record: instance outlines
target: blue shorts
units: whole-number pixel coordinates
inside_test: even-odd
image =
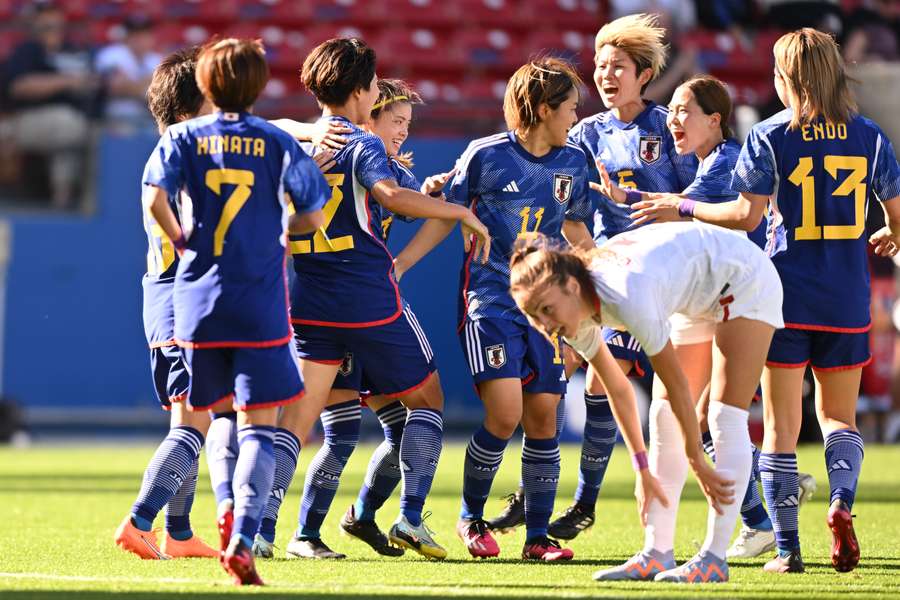
[[[522,380],[524,392],[541,393],[565,394],[567,383],[565,376],[563,354],[558,344],[553,344],[533,327],[502,318],[483,318],[472,320],[466,319],[458,335],[475,383],[504,378],[518,378]]]
[[[191,378],[187,401],[191,410],[204,410],[232,397],[234,410],[248,410],[280,406],[298,400],[303,394],[304,388],[297,361],[290,343],[279,346],[260,348],[235,347],[194,349],[186,348],[182,350]],[[225,410],[220,405],[216,410]]]
[[[810,364],[813,369],[822,371],[837,370],[844,370],[863,367],[871,361],[871,357],[868,332],[850,333],[785,328],[776,330],[772,340],[767,358],[767,366],[779,368],[800,368]]]
[[[150,348],[150,363],[156,394],[163,409],[169,410],[172,402],[180,402],[186,400],[189,389],[190,381],[187,368],[182,355],[181,348],[173,344],[159,347]]]
[[[354,328],[344,328],[295,324],[294,329],[298,354],[301,359],[322,363],[341,364],[337,380],[333,387],[343,389],[361,389],[367,386],[377,390],[380,394],[393,397],[402,396],[422,386],[435,370],[434,356],[429,341],[408,304],[399,318],[390,323],[374,327]],[[366,364],[366,382],[362,382],[362,369],[359,364]]]
[[[604,327],[602,333],[605,342],[613,357],[618,359],[632,362],[632,369],[625,375],[640,378],[648,374],[652,375],[653,371],[648,357],[637,340],[626,331],[621,331],[610,328]]]

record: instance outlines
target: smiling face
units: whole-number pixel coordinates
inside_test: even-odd
[[[645,69],[641,74],[637,74],[637,66],[633,59],[622,49],[607,44],[601,47],[595,55],[594,81],[602,101],[607,108],[618,108],[634,102],[639,102],[641,98],[641,89],[649,80],[652,71]]]
[[[684,86],[676,89],[669,106],[669,112],[667,118],[667,125],[673,137],[676,150],[679,154],[687,154],[696,151],[699,147],[706,146],[711,139],[720,137],[719,113],[705,114],[690,89]]]
[[[545,284],[536,289],[513,289],[512,295],[517,304],[533,326],[548,337],[555,333],[564,336],[573,336],[577,333],[580,322],[591,315],[591,309],[582,299],[580,286],[574,278],[569,277],[565,285]]]
[[[395,156],[399,154],[402,145],[407,138],[412,117],[412,105],[407,102],[396,102],[387,106],[367,125],[367,129],[382,140],[389,156]]]
[[[545,104],[542,108],[542,118],[541,125],[545,129],[550,146],[561,147],[566,145],[569,131],[577,122],[577,110],[579,99],[578,91],[574,86],[566,96],[565,100],[554,110]]]

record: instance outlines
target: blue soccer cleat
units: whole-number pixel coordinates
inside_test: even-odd
[[[728,581],[728,567],[727,562],[706,551],[702,551],[682,565],[660,573],[655,576],[654,581],[682,583],[720,583]]]
[[[657,574],[675,567],[676,565],[672,551],[664,553],[652,550],[643,550],[635,555],[622,565],[612,568],[595,572],[593,578],[598,581],[652,581]]]

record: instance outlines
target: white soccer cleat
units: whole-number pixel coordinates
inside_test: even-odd
[[[444,559],[447,555],[447,551],[434,540],[432,536],[433,532],[426,526],[424,520],[429,514],[423,515],[423,522],[418,526],[413,526],[404,516],[400,516],[390,529],[389,538],[392,543],[403,548],[410,549],[427,558],[436,559]]]
[[[814,494],[817,490],[817,484],[815,479],[811,474],[803,473],[798,473],[799,495],[798,501],[800,505],[811,500]]]
[[[753,558],[775,549],[776,545],[775,535],[773,530],[762,530],[752,528],[742,525],[740,533],[726,553],[726,559],[738,558],[741,559]]]
[[[258,558],[269,559],[274,558],[274,544],[269,542],[258,533],[255,536],[252,548],[253,555]]]

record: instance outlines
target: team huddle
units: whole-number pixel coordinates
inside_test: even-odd
[[[170,55],[157,67],[147,97],[162,136],[143,172],[144,224],[149,244],[143,315],[157,395],[171,415],[171,429],[148,465],[136,502],[115,533],[116,545],[143,558],[216,557],[238,584],[262,584],[254,560],[274,557],[278,513],[295,473],[299,452],[320,419],[325,439],[306,472],[296,532],[285,549],[289,558],[339,559],[319,535],[345,466],[358,442],[363,405],[374,411],[384,431],[356,500],[341,517],[340,527],[386,557],[412,551],[436,560],[447,556],[422,516],[442,450],[443,397],[432,347],[397,282],[460,223],[464,245],[456,330],[486,416],[466,448],[458,536],[473,558],[498,557],[497,533],[525,525],[524,560],[571,560],[573,551],[561,545],[594,524],[597,497],[619,431],[636,472],[635,496],[646,537],[642,549],[622,565],[594,573],[596,580],[728,581],[728,559],[777,552],[763,569],[776,573],[802,572],[797,508],[815,484],[798,472],[796,454],[805,366],[812,366],[830,488],[827,522],[833,535],[832,563],[839,572],[854,569],[861,557],[851,515],[864,451],[854,418],[861,368],[870,361],[867,240],[876,254],[894,256],[900,247],[900,171],[892,146],[876,124],[857,113],[836,43],[812,28],[786,34],[776,42],[774,84],[785,110],[754,126],[743,148],[730,134],[731,101],[725,85],[711,76],[696,76],[677,88],[667,109],[641,97],[666,64],[665,32],[646,14],[608,22],[596,35],[594,82],[607,111],[578,121],[576,111],[584,85],[572,64],[550,56],[531,60],[511,75],[502,105],[508,131],[473,141],[451,169],[418,182],[402,149],[419,96],[405,81],[377,78],[375,51],[359,38],[333,38],[316,47],[304,60],[300,78],[324,111],[315,124],[257,118],[251,110],[269,75],[260,43],[228,38]],[[560,473],[559,438],[566,381],[584,365],[586,418],[576,497],[559,518],[551,521]],[[697,554],[679,566],[673,553],[678,501],[690,469],[710,503],[706,539]],[[509,441],[520,425],[524,433],[520,487],[501,516],[486,520],[484,507]],[[218,550],[194,535],[189,518],[204,443],[217,505]],[[630,376],[653,376],[649,444],[644,442]],[[396,258],[386,247],[393,219],[425,220]],[[765,431],[761,451],[749,439],[748,410],[761,384]],[[865,215],[870,195],[882,203],[887,225],[865,240]],[[400,486],[400,513],[386,534],[376,523],[377,512]],[[166,535],[159,544],[152,523],[165,506]],[[744,526],[729,548],[739,514]]]

